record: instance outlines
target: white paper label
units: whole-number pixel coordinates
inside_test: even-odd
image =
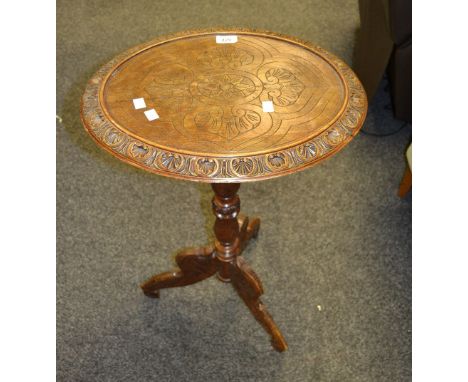
[[[262,101],[262,104],[263,112],[274,112],[274,106],[272,101]]]
[[[137,99],[133,99],[134,108],[137,109],[147,108],[145,103],[144,98],[135,98]]]
[[[217,35],[216,38],[216,43],[220,44],[231,43],[236,43],[238,40],[237,35]]]
[[[144,113],[146,117],[149,121],[153,121],[154,120],[159,119],[159,115],[157,113],[155,109],[151,109],[144,112]]]

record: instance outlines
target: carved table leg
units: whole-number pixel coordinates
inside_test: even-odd
[[[236,256],[240,254],[241,247],[240,244],[240,231],[238,217],[240,206],[240,200],[237,194],[240,184],[236,183],[230,184],[212,184],[212,188],[215,194],[212,200],[212,208],[216,218],[214,226],[215,238],[215,248],[216,256],[221,265],[217,275],[220,280],[225,282],[229,282],[229,263],[235,260]]]
[[[214,249],[211,245],[207,247],[190,249],[179,252],[176,257],[176,262],[181,270],[164,273],[154,276],[141,285],[144,293],[150,297],[159,297],[159,289],[189,285],[203,280],[215,274],[216,272],[216,260],[214,256]]]
[[[272,337],[272,343],[274,348],[279,351],[287,350],[287,345],[281,333],[259,298],[263,291],[261,283],[257,276],[245,263],[239,255],[251,237],[255,237],[259,233],[260,219],[252,219],[251,223],[247,217],[238,217],[240,206],[240,201],[237,195],[239,184],[213,184],[212,187],[215,193],[213,200],[213,210],[217,218],[214,226],[216,238],[215,245],[216,255],[222,266],[218,274],[219,278],[223,281],[230,281],[255,317]]]
[[[266,308],[259,298],[263,293],[263,287],[258,277],[255,273],[245,262],[242,257],[237,257],[236,262],[231,264],[230,273],[231,282],[238,293],[257,320],[271,336],[272,344],[275,349],[279,351],[283,351],[287,349],[287,344],[279,329],[266,309]]]
[[[216,217],[214,228],[216,238],[214,246],[185,250],[178,253],[176,257],[176,261],[180,269],[172,272],[168,272],[153,276],[140,286],[148,297],[159,297],[159,289],[184,286],[198,282],[216,274],[221,281],[232,282],[235,289],[258,321],[271,336],[273,347],[279,351],[287,350],[287,345],[281,333],[259,298],[264,292],[259,278],[245,263],[240,255],[251,238],[255,238],[258,234],[261,220],[256,218],[249,220],[249,217],[239,216],[240,202],[237,192],[241,184],[236,183],[229,183],[227,184],[211,184],[215,194],[212,201],[213,211]]]

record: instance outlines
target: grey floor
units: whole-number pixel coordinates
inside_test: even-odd
[[[160,35],[181,30],[215,26],[237,26],[267,29],[313,41],[351,63],[355,34],[359,24],[357,1],[344,0],[324,1],[186,1],[70,1],[60,0],[57,4],[57,226],[57,380],[63,381],[411,381],[411,194],[400,200],[396,194],[405,166],[403,153],[412,136],[409,125],[393,136],[381,138],[360,134],[344,151],[310,170],[274,180],[243,185],[240,190],[243,211],[263,218],[259,238],[244,254],[261,278],[265,289],[264,300],[291,347],[282,355],[271,350],[268,339],[231,287],[212,279],[190,287],[162,291],[160,300],[144,298],[137,285],[155,272],[171,269],[177,248],[205,244],[212,238],[211,191],[209,185],[166,179],[123,164],[98,148],[80,125],[79,102],[87,80],[103,63],[127,48]],[[363,128],[382,134],[399,128],[401,121],[394,120],[383,84]]]

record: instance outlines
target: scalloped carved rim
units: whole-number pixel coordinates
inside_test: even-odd
[[[81,117],[84,127],[101,147],[120,159],[132,165],[157,174],[169,177],[209,183],[233,183],[263,180],[293,173],[312,166],[341,150],[358,132],[363,125],[367,112],[367,98],[361,82],[347,64],[337,57],[316,45],[294,37],[263,30],[239,28],[211,28],[199,30],[186,31],[159,37],[148,42],[137,46],[117,56],[98,70],[88,83],[81,101]],[[291,42],[318,54],[328,61],[342,77],[347,88],[347,96],[346,105],[342,113],[331,126],[313,139],[279,151],[245,157],[213,157],[189,155],[179,152],[166,150],[140,141],[119,130],[107,120],[100,104],[99,95],[101,85],[120,62],[150,46],[187,36],[216,33],[246,34],[272,37]]]

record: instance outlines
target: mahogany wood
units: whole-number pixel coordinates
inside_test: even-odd
[[[215,274],[217,270],[214,258],[214,246],[210,246],[199,248],[193,248],[181,251],[176,256],[176,262],[180,270],[175,272],[168,272],[156,275],[149,279],[141,286],[145,294],[149,297],[159,297],[159,289],[165,288],[185,286],[201,281]]]
[[[250,239],[258,235],[261,219],[255,218],[250,221],[248,217],[239,216],[240,206],[240,200],[237,194],[240,184],[236,183],[212,185],[215,195],[212,202],[214,213],[216,217],[214,228],[216,238],[214,246],[184,250],[177,254],[176,259],[179,270],[155,275],[140,286],[148,297],[159,297],[159,289],[184,286],[201,281],[215,274],[222,282],[231,282],[233,286],[254,316],[271,337],[271,341],[274,348],[279,351],[287,350],[287,343],[260,299],[263,292],[263,288],[259,278],[240,255]]]
[[[275,349],[282,351],[287,348],[285,340],[260,300],[263,290],[260,280],[240,256],[248,242],[258,234],[260,220],[239,216],[240,202],[237,192],[242,182],[262,180],[294,173],[316,164],[341,150],[360,130],[367,112],[367,98],[360,81],[343,61],[320,47],[293,37],[265,31],[242,29],[217,29],[190,31],[162,37],[135,47],[116,57],[100,69],[88,83],[81,102],[81,118],[85,128],[98,145],[119,159],[150,172],[169,177],[211,183],[215,194],[213,200],[215,242],[211,246],[181,251],[175,258],[179,269],[154,276],[141,286],[148,297],[159,297],[159,289],[184,286],[201,281],[215,274],[220,280],[231,283],[257,320],[270,335]],[[238,41],[232,44],[216,44],[217,35],[236,35]],[[146,108],[136,110],[132,101],[136,98],[145,98]],[[160,117],[154,120],[147,119],[144,112],[154,108]],[[263,110],[263,102],[272,102],[273,111]]]
[[[367,110],[367,99],[361,83],[350,68],[340,59],[316,45],[291,37],[265,31],[214,29],[181,33],[156,39],[123,53],[101,68],[89,82],[82,100],[82,119],[85,127],[98,144],[118,158],[133,165],[165,176],[212,183],[237,183],[271,178],[295,172],[311,166],[342,149],[362,127]],[[238,41],[232,44],[216,44],[216,35],[236,34]],[[132,100],[136,98],[145,98],[147,109],[135,109]],[[160,117],[156,120],[148,120],[143,112],[154,108]],[[263,101],[272,101],[274,112],[263,111]]]

